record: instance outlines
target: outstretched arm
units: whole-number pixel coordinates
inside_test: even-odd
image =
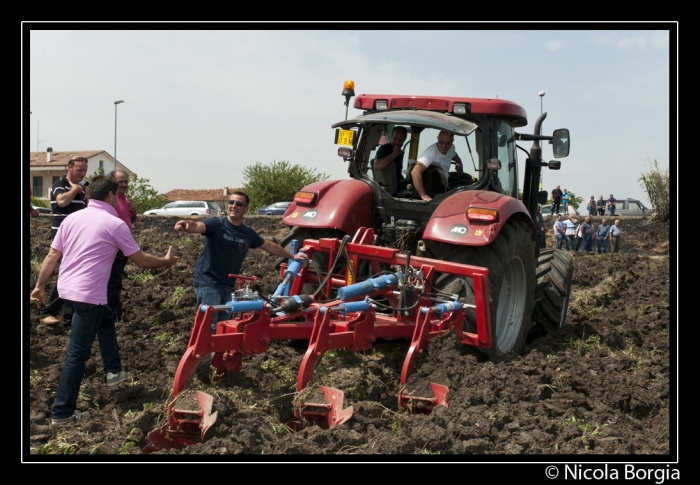
[[[288,251],[282,247],[278,244],[268,240],[266,240],[260,247],[269,253],[275,256],[282,257],[291,258],[297,260],[302,260],[307,258],[306,254],[302,253],[293,254]]]
[[[177,263],[180,259],[179,257],[172,254],[173,248],[174,247],[170,246],[165,257],[159,257],[143,252],[141,249],[127,258],[141,268],[155,268],[170,267]]]
[[[203,222],[190,220],[180,220],[175,224],[174,229],[178,231],[189,233],[200,233],[202,234],[206,232],[206,226]]]

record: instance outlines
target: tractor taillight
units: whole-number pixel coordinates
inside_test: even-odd
[[[472,207],[467,210],[467,220],[481,221],[496,222],[499,218],[499,214],[496,209],[488,208],[484,208]]]
[[[294,202],[298,203],[311,205],[315,203],[317,199],[317,193],[313,192],[301,191],[294,194]]]

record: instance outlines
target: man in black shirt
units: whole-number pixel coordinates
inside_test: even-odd
[[[86,207],[84,178],[88,167],[87,159],[81,156],[75,156],[69,160],[67,167],[67,174],[53,184],[50,194],[50,204],[52,211],[52,224],[50,236],[53,241],[60,225],[67,216]],[[63,308],[63,325],[69,328],[72,318],[72,310],[59,296],[57,286],[55,282],[46,303],[40,310],[40,316],[41,322],[50,325],[55,325],[60,321],[54,316]]]
[[[551,214],[559,214],[560,210],[560,206],[562,198],[563,193],[560,188],[560,185],[557,185],[555,189],[553,189],[551,194],[552,196],[552,209]]]

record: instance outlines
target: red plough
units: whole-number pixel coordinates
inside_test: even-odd
[[[201,441],[206,431],[216,419],[216,413],[211,414],[211,400],[204,398],[201,410],[181,412],[176,405],[178,396],[184,389],[201,360],[213,352],[212,364],[218,377],[241,370],[242,356],[264,353],[272,340],[302,339],[310,341],[298,372],[297,391],[301,392],[311,379],[316,364],[326,351],[340,349],[356,351],[369,350],[376,339],[411,339],[411,344],[402,368],[399,405],[428,414],[435,406],[446,405],[447,387],[431,384],[435,397],[407,396],[404,387],[414,368],[417,356],[432,339],[453,329],[464,344],[487,349],[492,346],[487,283],[488,269],[402,254],[396,249],[368,245],[373,239],[373,230],[361,228],[352,241],[333,239],[305,240],[302,250],[312,262],[315,252],[327,254],[328,268],[311,268],[316,264],[291,260],[280,268],[281,282],[276,292],[265,300],[239,297],[222,306],[203,306],[198,309],[188,347],[176,371],[173,389],[174,400],[168,407],[168,425],[149,434],[146,452],[189,445]],[[326,429],[341,424],[352,416],[352,408],[343,409],[343,392],[336,389],[321,387],[326,402],[295,405],[295,420],[287,425],[293,430],[299,430],[308,424],[316,424]],[[456,296],[443,293],[432,284],[438,274],[449,274],[473,278],[476,318],[477,333],[464,332],[464,305],[456,300]],[[219,322],[214,335],[210,331],[213,314],[223,311],[241,316]],[[305,283],[332,297],[324,302],[317,301],[315,295],[301,294]],[[373,275],[358,282],[357,267]]]

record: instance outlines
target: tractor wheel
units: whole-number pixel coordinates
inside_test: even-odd
[[[299,248],[301,248],[305,239],[310,239],[333,238],[342,239],[345,235],[341,230],[294,227],[287,236],[284,237],[280,244],[288,250],[290,249],[291,243],[294,239],[298,240]],[[327,254],[316,252],[312,258],[313,262],[315,262],[319,272],[326,274],[329,262]],[[312,294],[316,292],[317,287],[310,284],[305,284],[303,290],[303,294]],[[321,292],[317,297],[319,299],[326,299]],[[340,264],[345,265],[345,259],[341,258]],[[308,271],[315,271],[314,267],[310,267]],[[328,296],[329,300],[332,297]]]
[[[535,294],[535,306],[533,312],[533,319],[539,323],[545,323],[556,328],[561,328],[565,323],[570,295],[573,276],[573,256],[566,251],[554,249],[545,249],[540,251],[537,268],[537,284]]]
[[[535,286],[535,243],[526,224],[512,219],[506,222],[497,238],[490,245],[477,247],[465,246],[454,247],[442,259],[459,263],[485,267],[489,269],[488,281],[492,335],[492,349],[480,349],[490,357],[511,352],[520,353],[524,345],[526,336],[530,328]],[[461,302],[474,304],[473,279],[444,274],[436,282],[436,288],[449,293],[458,294]],[[465,309],[466,318],[465,330],[475,331],[476,327],[475,313],[473,309]]]

